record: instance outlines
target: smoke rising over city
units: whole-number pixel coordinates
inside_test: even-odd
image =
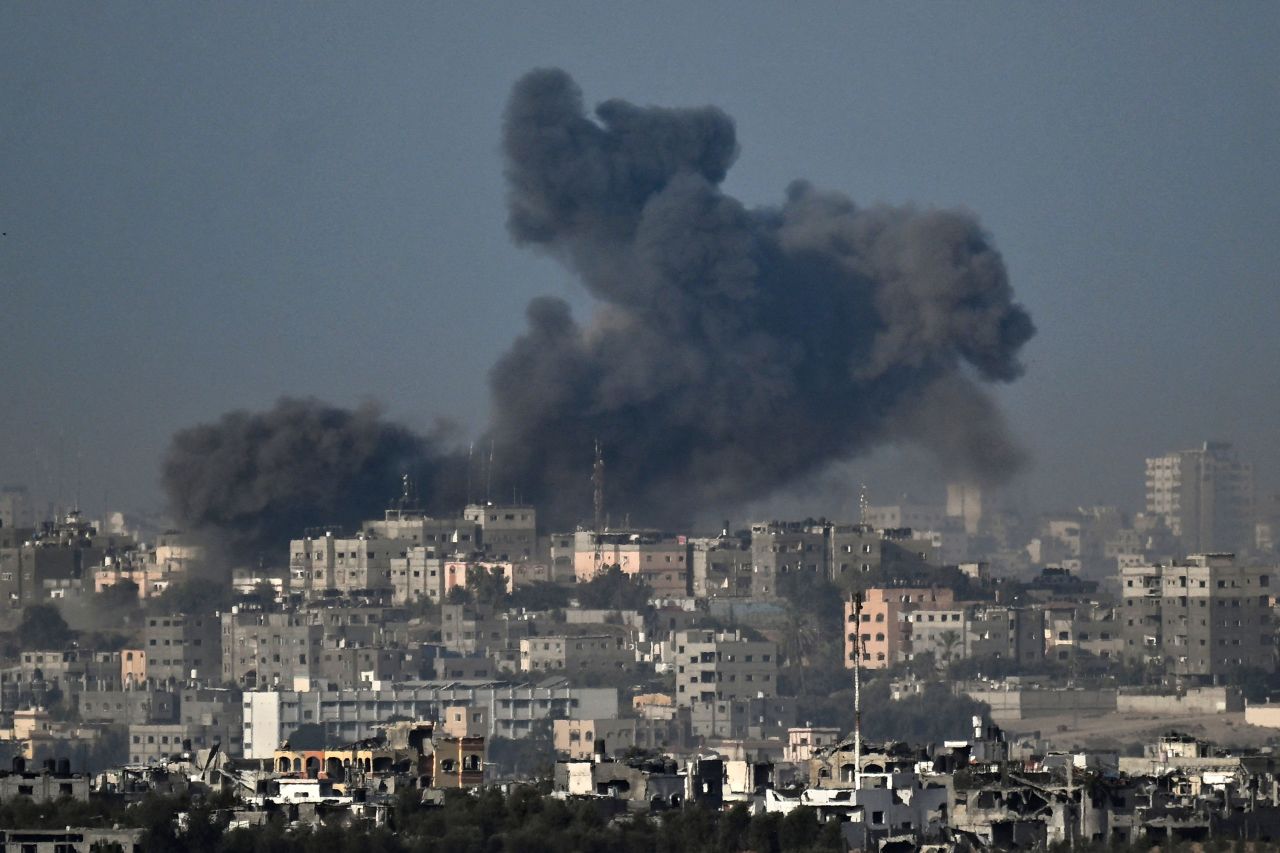
[[[929,449],[947,475],[989,484],[1004,481],[1024,458],[984,383],[1013,381],[1022,373],[1018,352],[1035,332],[1030,316],[1015,301],[1001,256],[974,216],[964,211],[857,205],[849,197],[796,180],[777,206],[750,209],[719,187],[739,152],[733,120],[717,108],[667,109],[606,100],[588,115],[580,89],[563,70],[538,70],[517,81],[507,106],[503,133],[511,238],[561,260],[598,302],[593,316],[579,322],[564,301],[539,296],[528,305],[528,327],[489,373],[493,414],[482,445],[495,461],[487,476],[496,492],[536,503],[548,525],[569,525],[591,514],[591,451],[597,438],[605,447],[610,507],[640,523],[668,524],[768,494],[885,443],[906,441]],[[380,420],[373,411],[346,412],[316,403],[284,401],[267,414],[236,413],[176,435],[165,466],[164,483],[180,521],[197,528],[226,530],[242,544],[379,512],[394,493],[401,470],[414,470],[429,508],[461,498],[469,455]]]
[[[214,533],[232,557],[249,558],[265,553],[306,529],[325,525],[352,526],[366,518],[379,517],[395,494],[404,472],[428,479],[438,490],[457,480],[450,470],[451,457],[438,451],[438,441],[384,420],[372,405],[349,411],[316,401],[284,398],[265,412],[233,411],[216,422],[182,430],[172,438],[162,469],[162,481],[178,519],[195,530]]]

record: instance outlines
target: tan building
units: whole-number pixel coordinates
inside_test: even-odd
[[[575,536],[574,569],[578,582],[587,582],[610,566],[618,566],[623,573],[636,577],[648,584],[658,597],[682,597],[688,594],[688,542],[685,536],[668,537],[651,531],[606,533],[598,534],[588,531],[579,531]]]
[[[783,760],[789,762],[807,762],[819,751],[829,748],[839,743],[840,737],[839,729],[832,727],[821,727],[805,726],[789,728],[787,732],[787,740]]]
[[[596,741],[603,741],[605,756],[615,756],[635,746],[637,721],[633,719],[587,719],[583,720],[555,720],[553,724],[553,735],[554,747],[557,752],[567,756],[569,760],[587,760],[595,754]]]

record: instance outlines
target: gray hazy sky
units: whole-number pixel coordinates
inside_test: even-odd
[[[534,66],[559,65],[575,76],[591,103],[616,95],[643,104],[720,106],[736,119],[742,153],[724,186],[749,204],[774,204],[797,176],[860,200],[972,208],[1002,249],[1017,293],[1041,331],[1025,350],[1027,376],[998,394],[1035,463],[1011,491],[1049,508],[1090,501],[1140,503],[1143,457],[1210,438],[1234,439],[1274,489],[1280,462],[1280,3],[1192,4],[513,3],[353,4],[23,3],[0,1],[0,395],[0,479],[70,496],[78,480],[85,507],[158,507],[157,461],[172,431],[235,407],[264,407],[285,392],[349,404],[372,398],[415,427],[445,415],[474,431],[485,423],[487,369],[522,328],[524,303],[542,292],[567,296],[584,315],[591,302],[560,267],[507,241],[499,144],[500,113],[513,80]]]

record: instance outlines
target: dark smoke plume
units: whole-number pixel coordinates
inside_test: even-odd
[[[503,141],[509,187],[509,227],[515,242],[551,253],[576,273],[599,303],[592,320],[580,325],[560,299],[538,298],[528,308],[528,329],[491,369],[492,419],[484,444],[495,447],[494,494],[521,493],[550,528],[569,525],[591,514],[590,466],[595,439],[606,447],[610,508],[648,524],[684,524],[699,510],[730,507],[765,495],[886,442],[910,441],[934,452],[949,475],[988,484],[1009,477],[1023,458],[982,382],[1014,380],[1021,372],[1017,351],[1035,332],[1029,316],[1014,300],[1002,260],[975,218],[967,212],[854,204],[848,197],[795,182],[779,206],[749,209],[719,188],[738,152],[733,120],[716,108],[664,109],[606,100],[588,117],[579,88],[562,70],[540,70],[517,82],[506,110]],[[165,482],[181,521],[193,526],[225,529],[247,544],[297,536],[304,527],[378,514],[405,466],[413,467],[438,506],[455,512],[468,462],[363,410],[355,413],[289,400],[265,415],[236,414],[177,435],[165,469]]]
[[[576,272],[601,305],[589,325],[577,326],[564,302],[540,298],[529,307],[529,330],[493,369],[494,435],[518,467],[513,474],[568,519],[589,506],[586,459],[595,437],[608,447],[612,503],[655,523],[686,520],[695,509],[735,503],[770,492],[886,441],[911,440],[934,450],[949,473],[982,482],[1000,481],[1015,471],[1022,457],[980,381],[1011,381],[1022,372],[1016,353],[1035,331],[1028,314],[1014,302],[1002,259],[972,214],[886,205],[862,209],[845,196],[794,183],[781,206],[750,210],[719,188],[738,151],[732,120],[717,109],[642,108],[617,100],[604,102],[588,117],[577,85],[561,70],[528,73],[515,87],[506,113],[505,134],[511,234],[517,243],[549,251]]]
[[[457,461],[440,453],[435,441],[383,420],[375,407],[367,406],[351,411],[314,401],[284,398],[266,413],[230,412],[215,423],[188,428],[174,435],[163,464],[162,481],[178,519],[194,530],[217,532],[232,556],[243,559],[260,555],[279,560],[279,549],[311,527],[334,525],[354,529],[362,519],[379,517],[397,492],[402,475],[407,472],[440,488],[457,479],[450,467]],[[451,508],[460,495],[437,495]]]

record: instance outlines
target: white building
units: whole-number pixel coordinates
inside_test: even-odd
[[[520,685],[488,680],[407,683],[392,685],[374,685],[368,689],[323,691],[249,691],[243,697],[245,758],[270,758],[279,745],[302,725],[323,724],[329,739],[340,743],[371,737],[393,717],[444,722],[446,708],[480,708],[488,717],[487,737],[521,738],[529,734],[535,721],[554,718],[571,719],[615,718],[618,714],[618,696],[615,688],[569,688],[567,680],[561,679],[538,685]]]

